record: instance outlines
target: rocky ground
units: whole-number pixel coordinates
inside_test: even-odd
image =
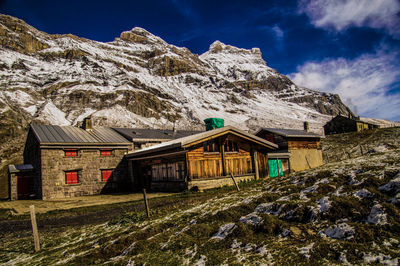
[[[318,168],[292,174],[286,178],[262,180],[242,185],[240,193],[228,188],[200,193],[192,193],[175,195],[193,200],[180,204],[175,203],[152,209],[152,218],[148,221],[142,211],[128,212],[99,224],[67,227],[61,232],[52,230],[41,232],[42,252],[32,253],[33,246],[31,236],[23,233],[3,232],[3,241],[0,245],[0,261],[6,265],[23,264],[130,264],[193,264],[197,265],[214,264],[362,264],[377,263],[398,265],[400,255],[400,146],[382,138],[382,134],[390,138],[399,134],[400,128],[377,131],[369,137],[370,150],[362,155],[330,163]],[[332,149],[343,146],[344,141],[338,141],[335,147],[332,140],[340,136],[327,137]],[[353,134],[349,139],[363,139],[362,135]]]

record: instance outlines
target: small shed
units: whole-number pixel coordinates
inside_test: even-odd
[[[9,199],[28,199],[37,196],[31,193],[37,190],[37,186],[41,185],[36,182],[37,180],[33,178],[34,168],[31,164],[24,164],[20,165],[8,165],[9,185]]]
[[[188,189],[203,189],[228,185],[232,185],[231,174],[240,181],[253,179],[268,176],[268,152],[277,149],[277,145],[242,130],[229,126],[208,131],[170,141],[144,149],[130,153],[126,156],[132,170],[132,179],[134,184],[138,189],[145,188],[155,191],[180,191]]]
[[[278,150],[274,153],[269,154],[270,162],[271,166],[276,165],[277,170],[273,170],[273,167],[269,168],[273,171],[278,172],[278,176],[292,171],[300,171],[316,167],[323,164],[321,143],[320,140],[323,136],[310,132],[308,132],[308,124],[305,123],[305,130],[284,129],[276,128],[261,128],[255,135],[276,144],[279,146]],[[275,175],[275,173],[270,172],[270,176]],[[272,160],[277,160],[276,163]]]

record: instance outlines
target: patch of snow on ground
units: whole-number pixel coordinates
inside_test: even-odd
[[[290,196],[284,196],[280,198],[275,201],[290,201]]]
[[[263,220],[255,213],[251,213],[247,215],[240,218],[239,220],[241,223],[253,225],[255,226],[261,224]]]
[[[388,150],[385,145],[379,145],[381,146],[374,147],[374,151],[376,152],[380,152],[379,153],[388,151]]]
[[[303,255],[308,259],[310,258],[310,254],[309,254],[311,249],[313,248],[314,244],[315,243],[312,243],[307,246],[300,248],[299,247],[300,252],[299,253]]]
[[[394,196],[396,197],[394,197],[389,201],[393,204],[395,204],[400,203],[400,193],[398,193]]]
[[[399,262],[397,258],[391,259],[391,256],[382,254],[376,255],[369,253],[370,254],[365,254],[363,257],[364,262],[370,264],[375,263],[389,265],[398,265]]]
[[[327,196],[325,197],[324,197],[318,200],[319,212],[324,213],[328,211],[331,206],[331,202],[329,201],[329,197]]]
[[[329,228],[328,228],[323,231],[320,232],[320,235],[322,236],[326,235],[325,236],[332,238],[339,239],[350,239],[354,237],[355,232],[354,228],[345,223],[342,223]]]
[[[234,223],[227,223],[229,224],[222,225],[219,229],[217,233],[212,237],[214,239],[221,240],[225,239],[225,237],[232,233],[236,226]]]
[[[400,191],[400,173],[398,173],[393,179],[384,185],[380,186],[378,189],[378,190],[391,193],[399,193]]]
[[[271,214],[276,216],[280,214],[284,205],[280,205],[279,203],[263,203],[259,205],[258,205],[254,211],[254,212],[259,213]]]
[[[387,215],[380,204],[375,204],[372,208],[370,213],[367,219],[368,223],[372,224],[383,225],[387,224]]]
[[[267,256],[268,259],[272,259],[272,255],[268,252],[267,247],[266,245],[263,246],[258,248],[256,251],[259,255],[265,257],[263,256]]]
[[[339,261],[340,262],[344,264],[345,265],[351,265],[348,261],[346,255],[346,253],[345,255],[342,251],[340,254]]]
[[[327,178],[323,178],[325,179],[322,179],[316,182],[315,185],[321,184],[325,184],[329,183],[329,180]]]
[[[353,193],[353,197],[354,196],[360,199],[365,198],[371,198],[375,195],[366,189],[362,189],[362,190],[357,191]]]
[[[207,261],[207,257],[203,255],[201,255],[199,259],[196,263],[195,266],[205,266]]]

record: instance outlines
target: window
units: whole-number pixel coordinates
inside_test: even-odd
[[[220,152],[220,148],[218,142],[215,140],[210,140],[203,143],[204,152]]]
[[[100,150],[100,156],[111,156],[112,155],[112,151],[110,150]]]
[[[184,180],[185,176],[185,173],[184,162],[175,162],[171,163],[161,163],[152,165],[151,170],[152,181],[180,181]]]
[[[67,149],[69,150],[65,150],[65,156],[68,157],[77,157],[78,153],[79,152],[75,149]]]
[[[224,148],[225,152],[238,152],[239,150],[238,145],[237,143],[230,140],[227,140],[225,143]]]
[[[77,170],[73,171],[66,171],[65,174],[66,184],[77,184],[79,179],[78,177],[79,175],[79,171],[75,171]]]
[[[112,181],[112,171],[114,170],[110,169],[106,169],[108,170],[101,170],[102,181],[104,182],[111,181]]]

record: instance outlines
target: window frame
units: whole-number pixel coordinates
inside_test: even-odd
[[[237,142],[231,140],[227,140],[224,145],[224,152],[229,153],[238,153],[239,151],[239,146]]]
[[[66,170],[64,171],[65,175],[64,174],[65,178],[64,184],[67,185],[75,185],[80,184],[81,175],[81,171],[79,170]],[[76,173],[76,182],[72,182],[68,180],[72,180],[70,179],[72,178],[67,176],[73,174],[71,173]]]
[[[73,149],[74,148],[70,149],[64,149],[64,157],[73,158],[79,157],[79,150],[77,149]],[[76,155],[72,155],[73,152]]]
[[[114,180],[114,169],[100,169],[101,175],[101,182],[105,182],[103,183],[109,182],[113,182]],[[109,171],[110,171],[110,174],[105,181],[104,177],[104,174]]]
[[[113,150],[111,149],[101,149],[100,152],[100,157],[109,157],[113,156]],[[107,153],[107,155],[102,154],[104,153]]]
[[[214,139],[212,140],[208,140],[203,142],[203,152],[206,153],[210,154],[211,153],[219,153],[221,152],[221,148],[219,144],[218,140]]]

